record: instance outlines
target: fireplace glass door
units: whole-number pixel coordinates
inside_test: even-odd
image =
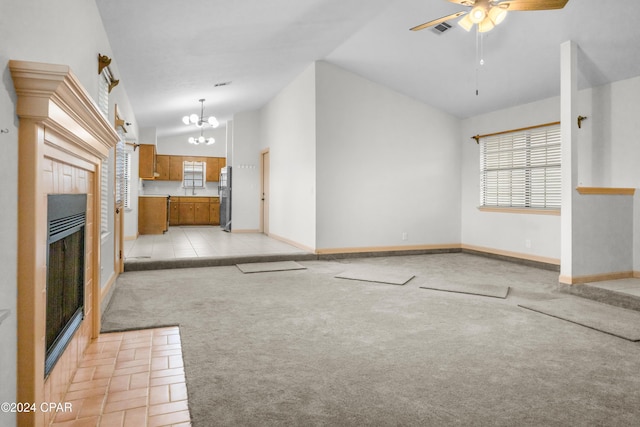
[[[70,341],[82,321],[84,314],[84,275],[85,261],[84,234],[86,219],[86,195],[64,195],[49,195],[48,212],[48,246],[46,300],[46,345],[45,376],[49,373]]]

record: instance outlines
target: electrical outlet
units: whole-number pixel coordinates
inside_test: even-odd
[[[526,239],[525,242],[525,247],[527,248],[531,248],[532,244],[531,245],[531,241],[530,239]]]
[[[405,241],[408,239],[408,234],[407,232],[403,232],[402,235],[402,240]]]

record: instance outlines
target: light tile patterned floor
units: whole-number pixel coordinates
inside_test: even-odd
[[[52,425],[56,427],[77,426],[123,427],[190,426],[190,420],[180,338],[178,326],[163,328],[103,334],[88,347],[84,358],[63,400],[72,404],[73,411],[58,413]]]
[[[169,229],[164,235],[141,235],[135,240],[125,241],[125,259],[144,259],[161,260],[179,258],[255,255],[272,254],[306,253],[305,251],[296,247],[269,237],[261,233],[230,233],[222,231],[221,227],[205,226],[180,227],[169,227]]]

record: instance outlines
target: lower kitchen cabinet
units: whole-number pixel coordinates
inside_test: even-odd
[[[219,198],[214,198],[214,199],[209,205],[209,219],[210,217],[209,223],[212,225],[220,225],[220,207]]]
[[[219,225],[219,197],[184,197],[178,196],[171,198],[170,221],[170,225]]]

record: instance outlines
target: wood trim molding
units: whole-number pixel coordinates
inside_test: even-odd
[[[629,195],[633,196],[635,193],[635,188],[626,188],[604,187],[577,187],[576,189],[580,195]]]
[[[521,214],[544,215],[561,216],[561,209],[547,209],[525,208],[503,207],[495,207],[479,206],[477,209],[483,212],[493,212],[502,213]]]
[[[108,157],[109,149],[114,147],[119,138],[112,125],[105,119],[92,99],[68,66],[23,61],[9,60],[9,66],[18,99],[16,111],[21,119],[27,118],[41,123],[63,137],[71,141],[78,147],[94,156],[104,159]]]
[[[462,244],[461,247],[464,251],[464,249],[478,252],[482,252],[490,254],[503,256],[537,262],[555,265],[560,265],[560,260],[556,258],[545,257],[541,256],[497,249],[473,245],[466,244]]]
[[[320,255],[333,254],[358,253],[383,252],[409,251],[422,250],[441,250],[460,249],[462,245],[455,243],[457,244],[446,244],[424,245],[389,246],[363,247],[332,248],[315,249],[315,253]]]
[[[301,244],[292,240],[270,233],[266,235],[271,238],[275,239],[293,246],[306,251],[313,253],[314,249]]]
[[[630,271],[625,272],[615,272],[581,276],[573,276],[561,275],[559,279],[559,283],[570,285],[576,285],[594,282],[631,278],[635,277],[636,272]]]

